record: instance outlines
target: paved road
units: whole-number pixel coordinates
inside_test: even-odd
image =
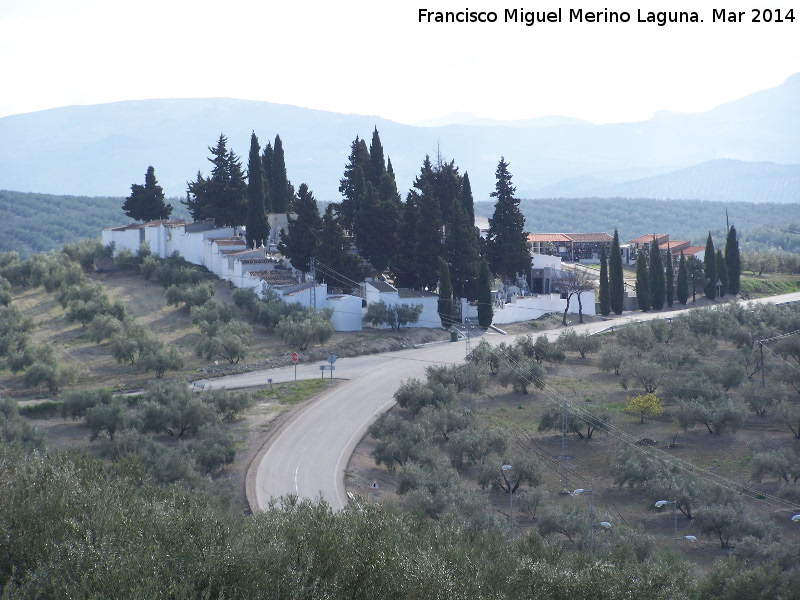
[[[344,471],[355,447],[377,416],[392,406],[394,393],[401,382],[411,377],[422,378],[427,364],[463,364],[465,353],[465,342],[439,344],[389,353],[342,359],[335,363],[335,378],[347,380],[325,393],[286,423],[271,441],[268,448],[250,468],[257,470],[252,492],[249,496],[253,510],[264,509],[271,498],[291,493],[302,497],[315,498],[320,495],[333,507],[338,509],[346,505]],[[294,380],[294,367],[287,367],[199,381],[207,389],[214,387],[232,388],[266,384],[269,377],[276,383]],[[672,317],[684,311],[653,313],[629,313],[606,320],[572,327],[578,333],[599,331],[629,322]],[[301,379],[320,377],[319,363],[298,365],[297,376]],[[759,300],[755,302],[785,303],[800,301],[800,292]],[[487,334],[484,338],[493,343],[512,340],[497,334]],[[563,330],[546,333],[550,337],[557,337]]]

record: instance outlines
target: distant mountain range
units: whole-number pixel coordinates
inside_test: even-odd
[[[758,92],[702,113],[685,114],[661,112],[644,122],[597,125],[560,116],[520,121],[495,121],[458,114],[416,126],[404,125],[376,117],[339,114],[284,105],[221,98],[131,101],[87,106],[74,106],[0,118],[0,189],[94,196],[127,196],[131,183],[142,183],[147,166],[154,165],[158,180],[170,196],[185,196],[186,182],[210,171],[208,146],[214,145],[221,131],[229,138],[229,146],[246,162],[250,133],[255,130],[263,145],[278,132],[283,140],[289,177],[297,185],[306,181],[320,200],[339,201],[338,184],[348,157],[350,142],[358,135],[369,140],[374,126],[379,129],[385,152],[391,159],[402,194],[409,188],[426,154],[455,160],[462,173],[468,170],[476,200],[489,200],[498,159],[502,154],[510,164],[518,197],[613,196],[741,201],[797,202],[800,197],[800,72],[778,87]]]

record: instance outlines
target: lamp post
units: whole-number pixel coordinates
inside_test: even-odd
[[[502,465],[502,472],[508,471],[509,479],[509,488],[510,510],[510,537],[512,541],[514,537],[513,514],[513,482],[512,469],[511,465]]]
[[[678,545],[677,522],[677,501],[672,501],[660,500],[655,503],[655,507],[662,507],[667,504],[673,504],[674,529],[675,545],[675,557],[677,560],[678,554]],[[687,535],[682,538],[688,541],[696,541],[696,537],[691,535]],[[800,521],[800,515],[798,519]]]
[[[593,554],[593,533],[594,529],[593,514],[593,489],[585,490],[587,489],[579,488],[573,491],[573,495],[579,495],[587,491],[590,493],[590,556],[594,555]]]

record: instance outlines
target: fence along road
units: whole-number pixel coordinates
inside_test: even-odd
[[[297,413],[283,425],[253,463],[248,474],[248,500],[253,511],[266,508],[271,498],[293,494],[305,499],[321,497],[337,510],[347,504],[344,482],[345,469],[356,446],[374,420],[394,404],[393,396],[402,381],[412,377],[422,379],[426,366],[433,364],[463,364],[465,353],[464,342],[441,344],[389,353],[339,359],[335,365],[335,378],[345,380]],[[198,381],[205,389],[220,388],[233,389],[267,384],[268,377],[276,383],[294,381],[294,366]],[[692,308],[675,311],[646,313],[634,312],[593,323],[569,327],[579,333],[595,333],[630,322],[673,317]],[[297,365],[297,377],[304,379],[319,377],[319,363]],[[800,292],[756,300],[751,302],[779,304],[800,301]],[[513,336],[504,337],[492,334],[483,336],[488,342],[513,341]],[[552,339],[559,336],[562,331],[542,332]]]

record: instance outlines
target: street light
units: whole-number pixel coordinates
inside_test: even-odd
[[[678,554],[678,545],[677,522],[677,501],[672,501],[660,500],[655,503],[655,507],[662,507],[667,504],[673,504],[674,522],[675,550],[675,556],[677,560]],[[696,541],[696,536],[686,535],[682,538],[688,541]]]
[[[791,517],[791,520],[794,522],[800,522],[800,514],[796,514]]]
[[[593,554],[593,533],[594,529],[593,514],[593,489],[585,490],[587,489],[579,488],[573,491],[573,495],[579,495],[583,493],[588,491],[590,494],[590,556],[594,555]],[[610,527],[610,524],[606,522],[597,524],[604,527]]]
[[[509,488],[510,510],[510,536],[513,541],[514,536],[513,515],[513,478],[511,470],[512,469],[511,465],[502,465],[502,472],[508,471],[509,477]]]

